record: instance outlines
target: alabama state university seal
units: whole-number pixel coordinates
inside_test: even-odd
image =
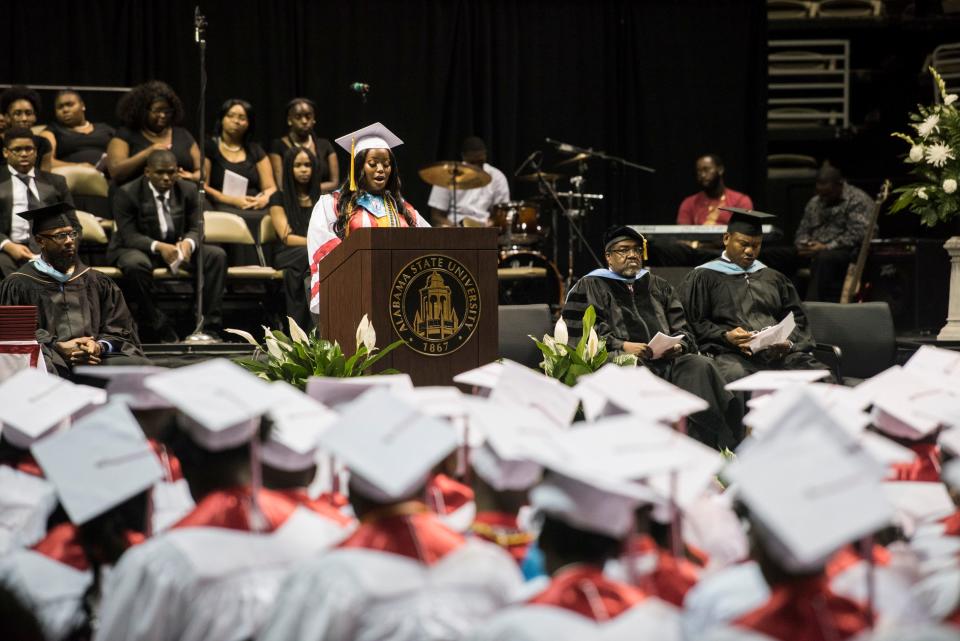
[[[477,282],[473,275],[462,263],[445,255],[429,254],[414,260],[403,267],[395,277],[390,294],[390,316],[395,332],[413,351],[432,356],[441,356],[455,351],[467,343],[476,329],[481,312],[480,295]]]

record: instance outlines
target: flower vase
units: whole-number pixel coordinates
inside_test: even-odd
[[[950,258],[949,302],[946,323],[936,338],[940,341],[960,341],[960,236],[953,236],[943,245]]]

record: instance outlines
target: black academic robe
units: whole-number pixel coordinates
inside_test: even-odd
[[[597,317],[595,328],[599,337],[604,340],[609,352],[621,352],[624,342],[647,343],[659,332],[672,336],[683,335],[683,354],[670,359],[642,360],[641,364],[663,379],[707,401],[711,407],[689,417],[689,434],[714,448],[734,447],[741,437],[742,406],[732,393],[723,389],[724,381],[712,360],[697,353],[697,345],[680,300],[672,286],[663,279],[649,273],[629,285],[622,281],[596,276],[585,276],[571,289],[562,311],[571,341],[576,342],[582,334],[582,316],[587,307],[593,304]]]
[[[109,277],[78,262],[74,276],[64,284],[40,272],[31,261],[0,283],[0,305],[35,305],[38,309],[38,321],[37,340],[40,344],[50,370],[56,369],[62,373],[71,369],[54,347],[55,343],[85,336],[108,342],[111,346],[110,355],[104,354],[104,362],[114,356],[137,358],[143,357],[135,323],[128,309],[120,290]]]
[[[766,267],[749,274],[726,274],[703,267],[691,270],[680,286],[680,298],[701,351],[712,355],[725,379],[729,382],[760,370],[769,369],[828,369],[809,353],[815,344],[797,292],[788,278],[776,270]],[[793,347],[783,358],[775,359],[765,350],[749,358],[724,339],[726,332],[739,327],[749,331],[755,331],[778,324],[792,311],[797,326],[790,337]]]

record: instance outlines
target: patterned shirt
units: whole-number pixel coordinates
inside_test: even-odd
[[[819,196],[815,196],[807,203],[804,214],[796,233],[795,243],[798,247],[809,242],[819,242],[825,244],[827,249],[850,248],[858,247],[864,238],[873,206],[873,202],[869,195],[860,189],[845,183],[840,200],[832,206],[827,206]]]

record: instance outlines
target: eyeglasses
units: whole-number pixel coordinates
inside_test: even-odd
[[[634,254],[638,257],[642,257],[642,247],[634,247],[615,249],[610,250],[610,253],[616,254],[619,258],[624,258],[631,254]]]
[[[77,240],[80,236],[80,234],[76,229],[69,232],[60,232],[56,234],[37,234],[46,238],[51,239],[59,243],[65,243],[68,239]]]

